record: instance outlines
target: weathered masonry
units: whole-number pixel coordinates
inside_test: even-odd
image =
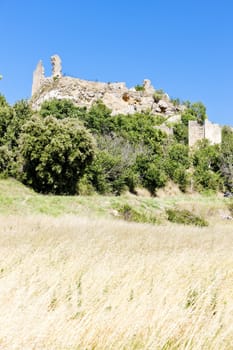
[[[46,77],[42,61],[39,62],[33,75],[32,94],[31,102],[34,109],[37,110],[43,102],[54,98],[61,99],[71,99],[77,106],[89,108],[97,101],[101,100],[106,106],[112,110],[112,115],[121,114],[130,114],[145,112],[166,117],[166,121],[170,123],[179,122],[185,106],[181,105],[175,106],[172,102],[167,94],[163,93],[156,99],[156,91],[149,80],[145,79],[142,86],[140,87],[140,91],[134,87],[128,89],[124,82],[107,82],[90,81],[62,75],[62,62],[58,55],[51,56],[52,76]],[[193,147],[197,141],[204,139],[208,139],[211,144],[221,144],[221,128],[218,124],[214,124],[206,120],[203,126],[195,121],[189,121],[189,146]],[[172,134],[173,130],[171,125],[165,123],[157,127],[168,134]]]
[[[189,134],[188,136],[189,140],[189,147],[193,147],[198,141],[205,139],[209,140],[211,145],[216,144],[221,144],[222,138],[222,134],[221,136],[222,131],[221,126],[213,123],[208,120],[205,120],[204,124],[201,124],[196,121],[189,121],[189,126],[188,130]]]
[[[182,109],[182,106],[174,106],[167,93],[162,93],[158,101],[155,97],[156,92],[149,79],[144,79],[142,86],[140,86],[140,92],[136,87],[128,88],[124,82],[108,82],[90,81],[62,75],[62,66],[60,57],[57,55],[51,56],[52,72],[52,76],[46,77],[44,73],[44,68],[42,62],[39,62],[33,75],[32,94],[32,105],[34,109],[38,109],[41,104],[46,100],[54,98],[60,99],[64,98],[72,100],[77,106],[89,108],[94,103],[100,99],[106,106],[112,110],[112,115],[119,114],[133,114],[136,112],[149,112],[169,117],[170,116],[179,115]]]

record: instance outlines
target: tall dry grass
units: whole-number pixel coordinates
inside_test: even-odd
[[[98,220],[68,216],[57,218],[33,216],[26,217],[14,216],[2,216],[0,228],[0,349],[9,350],[52,349],[56,350],[81,349],[103,350],[118,349],[233,349],[233,233],[232,224],[228,223],[207,228],[199,228],[170,225],[156,226],[133,224],[110,220]]]

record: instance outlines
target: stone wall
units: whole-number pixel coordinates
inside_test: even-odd
[[[144,79],[140,92],[134,87],[129,89],[124,82],[109,83],[83,80],[62,75],[62,65],[60,57],[57,55],[51,56],[52,72],[52,76],[45,78],[43,63],[39,62],[33,74],[32,95],[31,101],[33,109],[37,110],[43,102],[54,98],[61,99],[71,99],[77,106],[90,108],[96,101],[101,100],[106,106],[112,110],[112,115],[121,114],[132,114],[136,112],[149,112],[156,115],[161,115],[169,118],[169,123],[179,122],[182,112],[186,108],[183,106],[174,106],[171,101],[168,95],[164,93],[159,100],[155,96],[156,91],[148,79]],[[211,144],[217,144],[221,143],[221,127],[206,120],[203,126],[195,121],[189,121],[189,146],[192,147],[196,144],[196,142],[205,138],[209,140]],[[158,127],[168,134],[172,134],[173,130],[165,124]]]
[[[206,139],[210,141],[210,144],[221,144],[222,136],[221,137],[221,132],[222,130],[220,125],[216,124],[213,123],[208,120],[205,120],[204,125],[200,124],[196,121],[189,121],[188,135],[189,141],[189,147],[193,147],[197,142],[201,140]]]
[[[33,73],[32,93],[32,96],[38,91],[43,84],[43,83],[45,79],[44,72],[44,68],[42,62],[43,61],[39,61],[35,70]]]
[[[188,133],[189,147],[193,147],[198,141],[204,139],[204,134],[205,136],[204,129],[204,125],[199,124],[197,121],[192,121],[194,120],[190,121],[189,122],[188,129]]]
[[[221,144],[222,140],[222,129],[220,125],[213,123],[212,124],[209,120],[205,120],[205,138],[209,140],[211,144]]]
[[[35,72],[34,73],[32,93],[32,105],[34,109],[38,109],[43,102],[54,98],[63,99],[61,98],[71,99],[77,106],[84,106],[88,108],[94,103],[99,100],[102,100],[105,105],[111,109],[113,115],[121,113],[124,114],[132,114],[136,112],[142,112],[149,111],[154,114],[159,114],[167,116],[179,115],[182,109],[182,106],[174,106],[170,100],[168,95],[164,93],[159,101],[156,100],[154,95],[156,91],[149,80],[145,79],[143,82],[141,91],[137,91],[136,87],[127,88],[125,83],[122,82],[110,83],[89,81],[71,77],[62,76],[61,67],[61,60],[58,55],[51,56],[52,70],[52,77],[44,77],[44,71],[42,63],[39,63]]]

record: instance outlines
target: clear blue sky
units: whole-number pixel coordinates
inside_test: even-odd
[[[183,100],[201,101],[206,105],[209,119],[217,123],[233,125],[233,17],[233,0],[214,1],[216,0],[83,0],[0,0],[0,30],[1,36],[0,69],[3,78],[0,82],[0,90],[11,104],[20,99],[30,97],[33,71],[39,59],[43,60],[47,75],[51,75],[50,56],[56,53],[61,56],[63,64],[63,72],[68,75],[90,80],[108,81],[125,81],[128,87],[140,84],[145,77],[151,80],[155,88],[162,88],[172,97],[178,97]]]

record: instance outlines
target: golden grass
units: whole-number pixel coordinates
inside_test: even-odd
[[[0,216],[0,349],[8,350],[24,350],[41,349],[68,350],[153,349],[233,349],[233,234],[232,223],[217,224],[207,228],[200,228],[171,225],[157,226],[141,224],[131,224],[115,220],[91,219],[68,215],[57,218],[45,216]]]

